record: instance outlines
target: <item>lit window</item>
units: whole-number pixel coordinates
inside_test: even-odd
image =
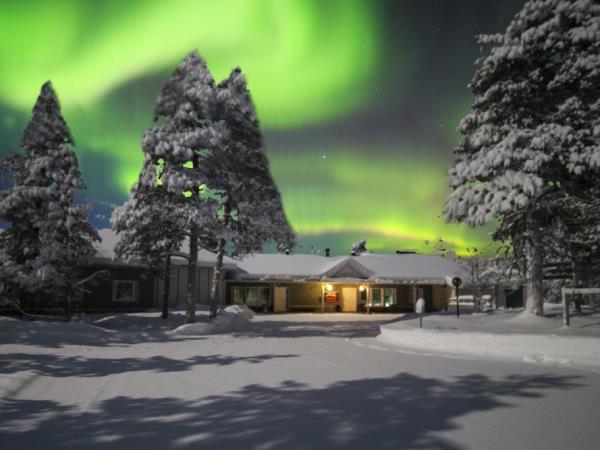
[[[383,293],[384,301],[384,306],[388,307],[397,305],[396,304],[396,302],[394,294],[395,289],[391,288],[385,288]]]
[[[396,306],[395,289],[393,288],[371,288],[371,306],[382,306],[387,307]]]

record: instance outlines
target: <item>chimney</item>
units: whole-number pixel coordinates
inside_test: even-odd
[[[330,256],[330,248],[326,248],[325,251],[325,256],[328,257]]]

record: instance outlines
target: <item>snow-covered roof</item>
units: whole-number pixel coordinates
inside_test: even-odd
[[[323,257],[318,255],[306,254],[283,255],[281,254],[254,254],[246,257],[238,262],[238,266],[242,271],[251,276],[256,275],[267,275],[271,274],[275,277],[282,278],[318,278],[346,258],[344,257]],[[245,273],[240,275],[245,278]]]
[[[466,279],[467,276],[462,265],[454,260],[441,257],[437,255],[423,254],[393,254],[389,255],[371,254],[364,254],[359,257],[354,258],[362,265],[374,273],[377,278],[397,280],[408,280],[428,278],[429,279],[451,279],[456,276]]]
[[[238,263],[240,271],[237,275],[237,279],[282,280],[300,281],[305,280],[336,281],[360,280],[373,283],[416,283],[449,284],[451,279],[456,276],[466,279],[468,275],[460,263],[450,259],[446,259],[436,255],[416,254],[369,254],[357,256],[348,256],[328,257],[315,255],[297,254],[292,255],[272,254],[259,254],[248,256]]]
[[[97,231],[101,239],[101,242],[93,244],[96,250],[96,258],[107,260],[114,261],[114,248],[118,241],[118,238],[112,229],[105,228]],[[204,249],[199,249],[198,254],[198,266],[211,267],[216,263],[216,255],[213,253]],[[224,268],[233,269],[237,266],[236,261],[230,258],[225,256],[223,260]],[[187,264],[187,262],[184,258],[178,257],[172,257],[172,264],[179,265]],[[187,254],[189,245],[185,240],[180,249],[181,253]]]

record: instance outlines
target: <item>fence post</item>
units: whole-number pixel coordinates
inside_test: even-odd
[[[563,325],[566,326],[570,326],[569,305],[566,288],[563,287],[561,290],[562,299],[563,311]]]

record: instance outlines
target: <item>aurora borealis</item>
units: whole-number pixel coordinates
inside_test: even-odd
[[[122,203],[139,171],[142,157],[140,142],[143,132],[151,125],[154,101],[165,80],[185,53],[197,47],[218,82],[238,64],[246,75],[261,121],[273,175],[280,189],[288,217],[299,237],[300,249],[332,247],[334,254],[348,253],[351,242],[365,238],[373,251],[389,251],[399,248],[427,249],[423,241],[441,236],[460,252],[471,245],[482,246],[488,241],[486,230],[473,230],[454,224],[445,224],[440,216],[446,192],[446,175],[458,137],[453,131],[472,101],[466,85],[474,71],[473,61],[479,56],[474,34],[502,31],[521,2],[455,1],[261,0],[186,1],[46,0],[0,1],[0,156],[16,147],[42,83],[50,78],[58,92],[66,119],[74,135],[83,176],[88,186],[85,199],[97,205]],[[97,225],[106,226],[106,219],[96,213]]]

